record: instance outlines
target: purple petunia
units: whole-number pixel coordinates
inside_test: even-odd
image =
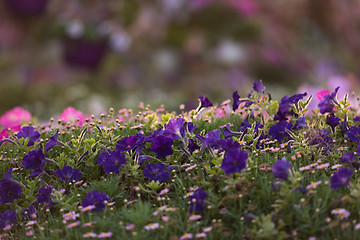
[[[34,128],[35,127],[29,126],[25,127],[22,127],[21,131],[17,133],[17,138],[19,139],[24,138],[28,138],[28,142],[27,146],[31,146],[34,145],[35,142],[39,140],[40,134],[37,130],[36,132]]]
[[[191,213],[196,212],[203,212],[205,207],[205,198],[209,196],[208,195],[205,191],[200,188],[198,188],[190,197],[189,201],[190,209],[189,209]]]
[[[106,193],[100,192],[99,192],[96,190],[93,191],[86,194],[88,195],[82,201],[82,207],[84,208],[88,206],[94,206],[95,208],[91,210],[97,212],[98,212],[102,211],[105,207],[105,201],[109,202],[109,198]]]
[[[293,128],[291,129],[293,130],[297,130],[301,129],[305,127],[307,127],[306,120],[305,122],[305,117],[299,117],[297,121],[295,123]]]
[[[241,103],[240,98],[240,97],[237,91],[235,91],[232,96],[233,100],[233,104],[232,107],[233,111],[236,111]]]
[[[320,108],[320,113],[325,114],[323,113],[329,112],[330,114],[333,110],[335,105],[334,106],[334,101],[336,101],[336,98],[335,100],[338,91],[340,87],[337,87],[334,92],[330,94],[326,94],[320,101],[318,105],[319,110]]]
[[[353,172],[351,169],[342,167],[343,168],[339,168],[335,174],[331,177],[331,187],[333,190],[337,190],[338,189],[349,185],[350,178],[352,177],[353,173]]]
[[[288,132],[286,130],[291,131],[292,127],[292,123],[290,122],[285,121],[281,121],[271,126],[269,130],[269,135],[273,138],[280,142],[286,137],[288,137],[290,136]]]
[[[58,169],[55,174],[57,176],[63,181],[76,181],[80,179],[81,178],[81,174],[80,170],[72,168],[72,167],[65,165],[62,169]]]
[[[339,125],[341,119],[333,116],[332,115],[328,117],[326,123],[328,125],[332,128],[333,131],[333,133],[335,128],[338,124]]]
[[[132,135],[128,137],[125,137],[117,142],[116,146],[116,150],[121,152],[126,151],[131,151],[135,150],[138,153],[140,153],[144,145],[145,141],[145,136],[141,133],[137,133],[136,135]]]
[[[11,168],[7,174],[6,172],[3,176],[3,178],[0,182],[0,204],[10,203],[19,198],[20,193],[21,195],[22,189],[18,182],[12,179],[11,177],[11,173],[12,169]]]
[[[355,152],[349,152],[344,154],[339,158],[339,162],[342,163],[349,163],[353,162],[356,158],[355,154],[353,153]]]
[[[254,81],[253,84],[253,89],[257,92],[263,94],[265,92],[265,88],[262,83],[262,80],[258,81]]]
[[[119,174],[120,172],[120,167],[126,163],[126,161],[125,154],[117,150],[116,150],[109,153],[104,153],[100,154],[97,160],[99,166],[103,166],[104,171],[109,174],[112,173]]]
[[[41,203],[50,207],[51,207],[57,204],[51,200],[52,196],[52,189],[55,187],[51,186],[47,186],[47,187],[40,188],[38,192],[37,199],[36,203],[37,205]]]
[[[348,131],[348,138],[350,141],[354,141],[356,142],[360,141],[360,127],[355,126],[351,126],[349,130]]]
[[[162,127],[159,127],[159,128],[155,130],[155,131],[151,133],[145,138],[145,142],[152,142],[154,138],[160,135],[163,135],[163,131],[164,131]]]
[[[12,210],[7,210],[6,212],[2,213],[0,213],[0,229],[4,229],[7,225],[10,225],[17,220],[16,212]]]
[[[216,129],[209,132],[205,135],[205,137],[202,136],[198,134],[197,133],[196,138],[197,138],[202,141],[203,145],[202,143],[201,151],[208,147],[213,148],[218,147],[220,143],[220,138],[221,130],[217,129]]]
[[[195,150],[200,149],[200,148],[195,142],[193,139],[188,139],[188,148],[191,155]]]
[[[293,104],[297,104],[303,97],[307,96],[307,94],[306,92],[302,94],[296,94],[290,97],[287,96],[289,95],[285,95],[280,101],[278,111],[276,115],[274,116],[274,120],[278,120],[282,121],[283,120],[287,120],[287,116],[290,115],[295,115],[295,116],[297,115],[293,112],[292,107]]]
[[[223,169],[225,173],[225,174],[230,175],[228,174],[239,172],[243,169],[246,168],[246,161],[248,157],[248,155],[246,151],[240,151],[236,148],[231,150],[226,153],[224,158],[222,162],[221,169]]]
[[[168,180],[170,176],[169,177],[169,173],[164,164],[160,163],[156,164],[152,163],[147,163],[143,171],[143,175],[151,181],[159,181],[159,182]]]
[[[213,106],[212,101],[211,103],[207,97],[199,96],[200,104],[200,109],[203,108],[209,107]]]
[[[165,130],[163,131],[163,135],[174,140],[178,139],[183,138],[183,137],[185,133],[185,120],[182,118],[178,118],[176,119],[170,119],[168,123],[168,124],[165,125]]]
[[[52,148],[57,145],[59,145],[63,146],[64,144],[56,139],[58,138],[58,134],[59,130],[57,130],[57,131],[54,135],[49,138],[48,142],[45,146],[45,151],[47,152]]]
[[[289,162],[286,158],[282,158],[282,159],[275,162],[272,168],[272,170],[274,177],[282,180],[286,180],[291,173],[292,169],[292,165],[290,161]]]
[[[35,171],[31,172],[31,177],[35,177],[39,175],[42,172],[46,161],[44,153],[43,154],[42,150],[32,150],[34,151],[30,151],[26,156],[25,155],[22,161],[23,166],[27,169],[32,169]]]
[[[173,139],[167,137],[163,135],[161,135],[154,138],[153,143],[150,149],[152,151],[156,153],[158,158],[160,158],[168,156],[173,154],[173,151],[172,146],[174,142]]]
[[[316,133],[309,136],[309,145],[318,145],[319,148],[322,148],[324,153],[326,154],[330,152],[334,146],[332,137],[330,136],[330,132],[326,129],[321,129],[316,132]]]
[[[35,206],[33,205],[31,205],[25,208],[21,211],[21,215],[22,215],[24,220],[31,220],[37,217],[37,210]]]

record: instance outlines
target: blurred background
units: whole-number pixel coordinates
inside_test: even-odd
[[[0,115],[16,106],[22,106],[36,116],[45,119],[60,113],[68,106],[72,106],[86,113],[100,114],[110,108],[136,108],[141,100],[156,109],[163,103],[167,110],[177,110],[180,104],[185,104],[187,109],[195,108],[200,95],[207,96],[213,102],[220,102],[231,97],[233,91],[237,90],[243,98],[251,89],[252,82],[261,79],[276,100],[287,94],[306,91],[314,95],[319,90],[327,88],[331,91],[340,84],[340,93],[356,91],[359,85],[360,39],[360,1],[352,0],[271,0],[70,0],[0,0]]]

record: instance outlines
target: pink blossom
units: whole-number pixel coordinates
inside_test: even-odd
[[[59,121],[60,120],[67,123],[73,122],[74,124],[79,118],[79,122],[77,124],[81,126],[83,123],[85,119],[90,119],[90,117],[86,115],[84,115],[81,111],[77,110],[72,107],[67,107],[59,117]]]
[[[325,89],[318,91],[316,94],[318,100],[322,100],[325,95],[329,95],[331,94],[329,90],[328,89]]]
[[[30,121],[32,117],[30,113],[30,112],[27,111],[20,107],[16,107],[10,110],[0,117],[0,125],[1,125],[6,128],[11,128],[19,125],[23,122],[28,122]]]
[[[245,16],[250,16],[254,15],[258,11],[258,7],[257,3],[253,0],[226,0],[226,1],[229,5],[233,7],[241,14]]]

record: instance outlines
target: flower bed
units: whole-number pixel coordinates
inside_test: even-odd
[[[0,122],[5,128],[1,133],[0,229],[1,239],[71,239],[94,238],[125,239],[193,239],[199,238],[214,239],[359,239],[359,211],[360,185],[357,174],[360,162],[357,156],[360,150],[360,127],[356,109],[349,106],[347,96],[339,102],[336,97],[338,88],[332,93],[324,91],[318,94],[320,101],[317,109],[310,112],[307,107],[312,98],[305,93],[283,97],[279,102],[272,100],[260,81],[254,82],[253,91],[245,98],[241,98],[235,91],[232,102],[227,100],[220,105],[213,105],[206,97],[201,97],[198,109],[178,114],[141,107],[139,114],[133,114],[131,110],[122,109],[116,114],[113,109],[98,118],[87,116],[72,108],[66,109],[57,122],[52,119],[47,123],[18,124],[31,118],[30,113],[18,108],[2,116]]]

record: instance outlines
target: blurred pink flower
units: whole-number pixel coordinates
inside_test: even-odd
[[[245,16],[252,16],[257,13],[258,9],[258,7],[257,3],[253,0],[226,0],[226,1],[229,5],[233,7],[241,14]]]
[[[329,95],[331,94],[329,90],[328,89],[325,89],[318,91],[316,94],[318,100],[322,100],[325,95]]]
[[[90,117],[86,115],[84,115],[81,111],[77,110],[72,107],[67,107],[59,117],[59,121],[60,120],[67,123],[73,122],[74,124],[79,118],[79,122],[77,124],[81,126],[86,119],[90,119]]]
[[[6,128],[11,128],[19,125],[23,122],[28,122],[30,121],[32,117],[30,113],[30,112],[27,111],[20,107],[16,107],[10,110],[0,117],[0,125],[1,125]]]

